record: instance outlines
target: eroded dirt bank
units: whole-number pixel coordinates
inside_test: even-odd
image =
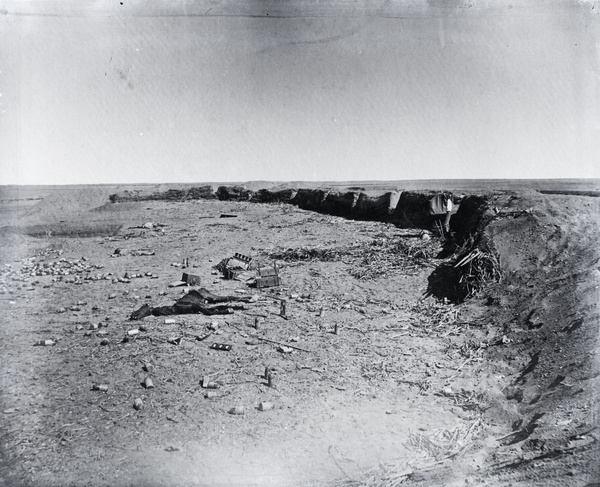
[[[498,192],[466,196],[452,222],[458,238],[453,247],[423,229],[431,228],[425,207],[429,192],[301,191],[273,188],[234,198],[204,200],[164,201],[159,199],[109,204],[69,220],[93,226],[122,225],[114,236],[84,238],[7,232],[2,236],[4,269],[1,383],[3,482],[7,485],[364,485],[370,479],[417,485],[585,485],[599,481],[598,416],[598,335],[599,311],[598,198],[574,195],[545,195],[535,192]],[[180,277],[184,257],[189,257],[204,286],[221,295],[243,291],[258,298],[248,309],[221,317],[186,315],[169,324],[157,316],[143,319],[144,331],[124,342],[126,331],[140,325],[126,319],[141,303],[171,304],[182,292],[167,285]],[[265,262],[278,261],[284,285],[259,292],[212,274],[213,265],[238,251]],[[464,301],[456,288],[461,277],[455,265],[477,248],[495,255],[502,270],[501,282],[490,281]],[[217,330],[209,340],[233,344],[232,352],[211,351],[209,343],[195,340],[215,321]],[[217,400],[206,399],[200,381],[207,373],[220,383]],[[258,336],[302,348],[285,354]],[[57,267],[70,274],[32,276],[32,271]],[[275,387],[269,387],[262,376],[266,365],[273,369]],[[278,317],[281,298],[287,301],[289,320]],[[38,339],[56,339],[55,347],[33,347]],[[247,408],[244,416],[227,414],[237,404]],[[150,374],[156,387],[145,390],[141,383]],[[257,404],[268,400],[275,408],[259,412]],[[131,407],[138,396],[146,405],[140,412]],[[108,392],[90,390],[98,383],[108,384]],[[143,228],[145,222],[162,222],[166,227]]]

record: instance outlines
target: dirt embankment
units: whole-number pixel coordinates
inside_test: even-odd
[[[599,229],[600,203],[597,199],[581,196],[545,196],[538,193],[522,193],[497,196],[490,201],[490,220],[485,227],[483,235],[497,254],[503,273],[502,281],[486,289],[489,323],[511,342],[509,347],[491,347],[487,353],[492,372],[498,374],[504,384],[498,405],[513,422],[513,431],[499,443],[510,456],[492,455],[488,475],[503,484],[538,482],[543,478],[579,478],[568,485],[583,485],[600,480],[600,452],[598,438],[600,355],[598,325],[600,321],[600,262]]]

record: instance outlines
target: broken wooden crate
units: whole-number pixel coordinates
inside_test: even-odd
[[[276,265],[271,266],[261,267],[257,268],[256,287],[259,289],[276,286],[280,286],[280,279],[278,274],[278,270]]]
[[[246,271],[250,268],[252,262],[252,258],[239,253],[235,253],[233,257],[228,259],[228,260],[223,271],[223,274],[226,279],[234,279],[240,274]]]

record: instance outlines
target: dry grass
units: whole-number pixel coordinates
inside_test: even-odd
[[[459,268],[461,272],[460,283],[464,288],[467,297],[473,296],[489,282],[496,282],[500,281],[502,275],[499,261],[494,253],[480,248],[476,248],[461,259],[454,267]]]
[[[450,430],[445,429],[441,429],[415,434],[410,433],[408,444],[411,447],[425,454],[429,457],[437,461],[454,458],[463,454],[473,445],[473,438],[482,430],[482,420],[479,418],[467,424],[461,424]]]
[[[410,435],[406,446],[412,451],[411,455],[394,462],[380,465],[364,472],[359,478],[351,478],[344,472],[347,478],[340,478],[331,487],[394,487],[399,486],[409,479],[417,472],[427,471],[464,454],[473,446],[475,437],[483,430],[482,420],[478,418],[468,423],[462,424],[451,429],[437,429],[430,432],[424,432]]]
[[[368,241],[360,242],[350,246],[330,247],[307,247],[279,249],[268,254],[269,259],[290,262],[305,261],[344,262],[352,266],[348,273],[353,277],[360,280],[369,280],[387,276],[391,273],[411,271],[421,266],[428,265],[431,258],[438,254],[441,248],[440,240],[435,239],[425,240],[410,238],[410,240],[402,237],[382,234]]]

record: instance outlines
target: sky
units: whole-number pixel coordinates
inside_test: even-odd
[[[501,178],[600,178],[600,6],[598,1],[562,0],[156,0],[152,1],[0,0],[0,184],[59,184],[213,182],[261,180],[286,181],[322,181]]]

